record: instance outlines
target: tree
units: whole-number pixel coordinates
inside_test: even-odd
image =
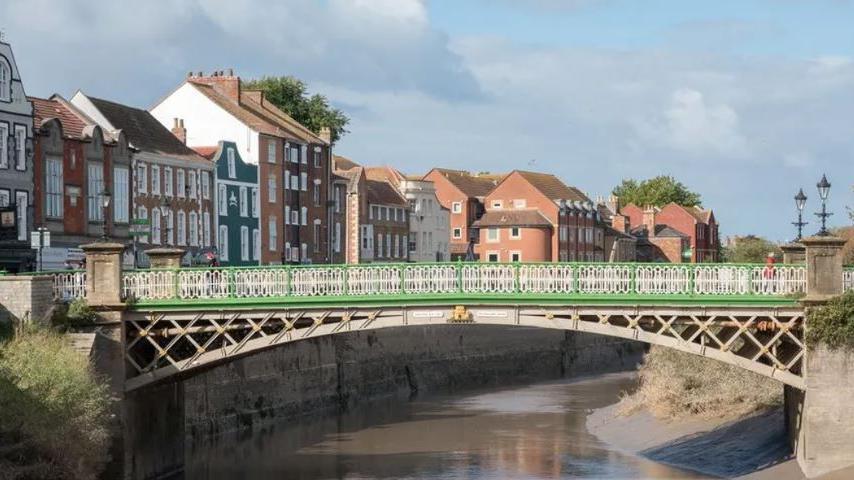
[[[782,252],[778,245],[764,238],[751,235],[736,238],[733,244],[724,248],[724,260],[729,263],[763,263],[769,253],[773,252],[780,260],[782,256]]]
[[[281,77],[265,77],[249,80],[246,84],[246,89],[262,90],[269,101],[316,134],[319,134],[321,128],[328,126],[331,130],[331,140],[334,145],[343,135],[350,132],[345,128],[351,119],[340,110],[331,106],[327,98],[321,94],[308,95],[306,84],[301,80],[292,76],[283,76]]]
[[[619,198],[620,205],[634,204],[641,207],[650,206],[662,206],[674,202],[680,205],[691,207],[700,205],[701,199],[699,194],[691,191],[683,184],[670,176],[657,176],[639,182],[634,179],[624,179],[621,184],[615,187],[611,192]]]

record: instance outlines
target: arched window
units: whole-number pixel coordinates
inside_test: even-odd
[[[0,57],[0,100],[5,101],[10,101],[11,93],[11,88],[12,74],[10,66],[6,58]]]

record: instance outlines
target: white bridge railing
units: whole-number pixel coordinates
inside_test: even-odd
[[[476,295],[544,295],[569,294],[608,296],[745,296],[760,297],[795,295],[806,291],[806,268],[802,265],[793,265],[707,264],[687,265],[582,263],[504,264],[442,263],[427,264],[238,267],[168,270],[142,270],[125,272],[123,276],[123,294],[125,298],[141,301],[241,298],[245,299],[287,297],[435,296],[459,294]],[[854,288],[854,271],[845,271],[846,288]]]
[[[62,301],[66,302],[85,297],[86,291],[86,272],[83,270],[77,270],[73,271],[67,271],[51,273],[53,277],[53,292],[54,300]]]

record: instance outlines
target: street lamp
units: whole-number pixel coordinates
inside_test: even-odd
[[[796,241],[800,241],[802,237],[802,228],[809,222],[803,222],[802,216],[802,212],[805,206],[807,198],[802,189],[802,187],[794,198],[798,212],[798,222],[792,222],[792,224],[796,226],[798,230]]]
[[[101,202],[103,217],[103,230],[102,241],[106,242],[109,237],[109,229],[108,222],[109,220],[107,212],[110,205],[111,199],[111,194],[108,188],[104,187],[100,195],[101,197]]]
[[[161,212],[162,218],[166,225],[166,242],[168,245],[168,242],[171,237],[171,226],[168,220],[168,216],[171,206],[170,202],[168,198],[164,196],[161,200],[159,208]]]
[[[821,230],[816,234],[819,236],[828,236],[829,232],[826,228],[826,219],[833,214],[826,211],[826,202],[831,185],[826,178],[824,174],[817,185],[818,192],[822,202],[822,211],[814,214],[821,218]]]

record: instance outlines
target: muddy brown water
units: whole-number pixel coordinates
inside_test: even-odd
[[[223,479],[484,479],[653,478],[707,478],[691,472],[677,469],[619,451],[599,441],[585,429],[585,421],[590,410],[617,402],[620,392],[634,388],[635,377],[628,374],[612,374],[571,381],[560,381],[405,399],[388,399],[372,402],[351,411],[321,419],[284,423],[237,437],[231,436],[188,448],[184,476],[188,479],[216,480]]]

